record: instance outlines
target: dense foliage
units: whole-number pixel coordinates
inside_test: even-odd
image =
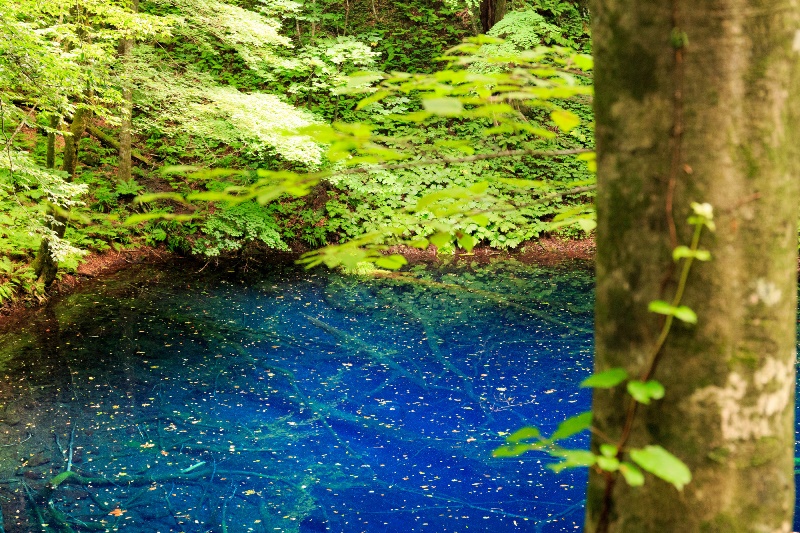
[[[0,158],[0,302],[18,293],[44,293],[31,265],[42,238],[62,271],[74,269],[86,252],[148,244],[211,257],[260,249],[301,250],[373,235],[370,242],[379,244],[400,239],[422,246],[432,242],[445,250],[480,243],[508,249],[555,229],[565,205],[572,205],[585,230],[592,227],[585,207],[591,196],[586,164],[567,156],[544,158],[532,154],[556,150],[579,151],[591,147],[590,79],[570,54],[589,51],[586,17],[579,4],[563,0],[518,1],[487,37],[458,49],[448,62],[437,59],[479,30],[478,6],[468,2],[313,1],[229,2],[214,0],[150,0],[137,3],[95,0],[66,7],[24,1],[0,3],[0,108],[2,151]],[[117,177],[122,126],[127,118],[126,93],[132,96],[133,172],[129,179]],[[473,190],[472,199],[459,203],[468,215],[441,209],[442,197],[423,210],[417,202],[434,191]],[[79,117],[90,116],[85,132],[75,128]],[[131,54],[122,53],[125,39],[135,41]],[[497,153],[516,153],[514,158],[494,158]],[[546,64],[556,68],[557,74],[541,72]],[[77,166],[68,153],[76,143]],[[238,195],[236,205],[221,201]]]

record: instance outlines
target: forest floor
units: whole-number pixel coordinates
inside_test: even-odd
[[[535,263],[547,265],[557,264],[567,260],[593,260],[595,252],[595,242],[593,237],[582,239],[563,239],[547,237],[535,241],[531,241],[514,250],[499,250],[484,246],[478,246],[469,253],[462,252],[455,255],[457,259],[474,260],[481,262],[486,262],[499,259],[508,259],[513,258],[526,263]],[[410,263],[427,262],[433,262],[439,259],[436,249],[432,246],[424,250],[403,246],[391,247],[389,252],[402,254]]]

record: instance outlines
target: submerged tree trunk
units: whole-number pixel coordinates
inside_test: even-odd
[[[800,145],[800,7],[792,0],[675,0],[671,3],[630,0],[594,0],[593,7],[598,168],[597,233],[596,371],[622,366],[637,379],[649,371],[648,351],[653,350],[662,320],[647,310],[650,300],[670,300],[677,289],[671,249],[690,240],[691,228],[686,224],[691,202],[709,202],[716,213],[716,233],[704,233],[700,247],[711,251],[712,261],[695,265],[689,277],[684,300],[700,317],[697,326],[677,325],[671,331],[652,378],[664,384],[666,397],[638,409],[626,449],[659,444],[687,463],[694,478],[681,492],[650,475],[639,489],[595,470],[590,471],[586,532],[791,532],[794,503],[794,411],[798,169]],[[620,388],[595,391],[593,448],[620,441],[630,397]]]
[[[75,112],[72,123],[69,129],[69,135],[65,135],[65,143],[62,169],[67,173],[70,181],[74,178],[77,166],[79,143],[87,128],[91,114],[90,110],[80,106]],[[59,265],[53,256],[52,244],[46,236],[41,243],[33,266],[37,278],[44,283],[45,288],[49,287],[55,279]],[[51,210],[52,221],[47,226],[59,240],[65,235],[67,219],[59,213]]]
[[[506,0],[482,0],[480,6],[480,17],[482,29],[484,33],[488,32],[491,28],[505,16],[507,9]]]

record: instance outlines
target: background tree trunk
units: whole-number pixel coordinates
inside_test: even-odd
[[[686,224],[691,202],[709,202],[715,207],[717,232],[704,234],[700,247],[712,251],[712,262],[696,264],[689,278],[685,301],[700,317],[695,327],[678,324],[670,335],[653,378],[665,385],[666,397],[640,409],[628,443],[629,449],[657,443],[678,456],[692,470],[693,480],[682,492],[648,475],[644,488],[631,488],[619,478],[606,498],[606,478],[598,471],[590,471],[586,532],[596,532],[605,504],[609,504],[609,532],[791,532],[794,503],[793,479],[798,168],[800,144],[800,6],[791,0],[674,0],[674,4],[633,0],[594,0],[593,5],[593,47],[595,52],[596,134],[598,159],[597,238],[596,371],[623,366],[636,377],[644,373],[662,320],[646,310],[651,300],[670,300],[676,289],[670,252],[675,244],[688,244],[691,228]],[[593,448],[620,437],[630,396],[618,389],[595,391]]]
[[[46,156],[46,168],[55,169],[56,153],[56,135],[55,131],[51,131],[47,133]],[[52,130],[57,130],[60,124],[60,117],[56,115],[50,116],[50,127]]]
[[[85,132],[91,116],[90,109],[83,107],[79,107],[75,112],[69,130],[70,135],[65,135],[65,141],[63,165],[62,169],[69,175],[69,180],[73,179],[76,171],[78,158],[78,153],[80,141]]]
[[[504,17],[507,11],[507,7],[506,0],[482,0],[480,6],[480,17],[483,33],[487,32],[498,22]]]
[[[70,135],[65,135],[65,143],[62,169],[68,174],[70,182],[74,177],[77,166],[79,143],[87,128],[91,115],[90,109],[79,107],[75,112],[69,130]],[[55,280],[59,264],[53,258],[50,242],[47,238],[43,238],[33,266],[37,278],[44,283],[45,288],[49,288]],[[54,218],[48,226],[58,238],[62,238],[66,230],[66,218],[51,210],[50,215]]]
[[[122,93],[123,99],[122,118],[119,136],[119,156],[117,178],[121,181],[128,181],[132,179],[132,128],[133,94],[130,77],[131,59],[134,42],[132,38],[122,38],[119,44],[119,52],[124,84]],[[133,0],[130,5],[133,12],[138,12],[138,0]]]

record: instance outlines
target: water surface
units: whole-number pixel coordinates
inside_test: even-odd
[[[530,455],[515,459],[492,459],[491,452],[509,432],[529,423],[551,432],[558,422],[587,408],[590,394],[577,386],[591,368],[592,276],[587,267],[547,268],[508,262],[480,266],[464,264],[434,271],[416,267],[417,280],[363,280],[284,267],[261,273],[195,273],[196,267],[176,265],[166,270],[147,269],[119,274],[37,312],[26,323],[0,335],[0,496],[6,531],[73,530],[164,532],[356,532],[579,531],[583,520],[585,469],[552,474],[545,456]],[[84,477],[68,474],[63,483],[49,490],[45,484],[68,469]]]

